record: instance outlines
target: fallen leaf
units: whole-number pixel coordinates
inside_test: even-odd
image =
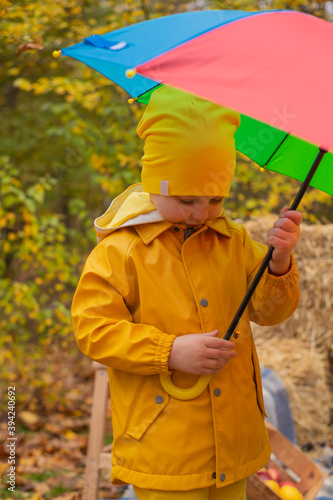
[[[65,493],[55,498],[55,500],[79,500],[79,496],[78,493],[74,492],[67,492],[69,493]]]
[[[35,413],[28,411],[21,411],[19,414],[19,418],[24,425],[25,426],[30,430],[34,431],[37,430],[42,427],[43,423],[43,421],[41,417]]]
[[[42,493],[40,492],[38,492],[32,496],[27,498],[26,500],[41,500],[42,498]]]
[[[0,476],[2,475],[9,466],[8,462],[0,462]]]
[[[65,438],[71,440],[75,439],[77,438],[77,434],[72,431],[73,430],[70,430],[70,429],[65,432]]]

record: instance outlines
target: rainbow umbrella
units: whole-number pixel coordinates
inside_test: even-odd
[[[171,15],[135,24],[103,35],[91,35],[76,45],[54,52],[55,56],[63,54],[79,60],[95,69],[125,89],[133,99],[147,103],[151,93],[161,84],[170,85],[241,112],[241,124],[235,134],[236,148],[263,168],[303,181],[290,209],[296,210],[309,184],[333,196],[333,135],[331,121],[333,114],[333,24],[318,18],[300,12],[281,10],[254,12],[209,10]],[[267,267],[273,251],[271,247],[226,333],[224,339],[230,339],[258,283]],[[211,376],[202,376],[193,388],[182,390],[175,387],[168,376],[163,376],[160,381],[170,394],[181,399],[190,399],[201,393]]]

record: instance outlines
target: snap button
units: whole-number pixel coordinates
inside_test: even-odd
[[[221,482],[225,481],[226,477],[224,473],[223,472],[220,476],[220,478]]]
[[[174,231],[177,232],[181,231],[180,230],[178,227],[174,227]]]
[[[214,390],[214,394],[217,398],[218,397],[221,395],[221,390],[219,388],[215,388]]]
[[[202,307],[207,307],[208,305],[208,301],[205,299],[201,299],[200,304]]]
[[[159,395],[160,396],[156,396],[155,401],[158,405],[159,404],[163,403],[163,397]]]
[[[212,475],[212,478],[215,479],[216,479],[216,473],[215,471]]]

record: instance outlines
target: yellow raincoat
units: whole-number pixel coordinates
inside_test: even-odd
[[[298,301],[298,273],[293,258],[290,271],[282,277],[275,277],[266,272],[238,326],[240,336],[235,342],[238,355],[213,377],[205,392],[194,400],[184,401],[170,397],[161,386],[158,374],[168,372],[168,356],[175,336],[218,330],[222,338],[268,248],[252,241],[242,226],[229,220],[223,213],[218,219],[209,221],[184,241],[185,226],[162,220],[148,196],[137,186],[132,187],[115,200],[106,214],[96,221],[99,243],[88,258],[73,301],[72,310],[74,329],[78,345],[84,354],[108,367],[114,435],[111,479],[114,484],[130,483],[142,488],[166,490],[189,490],[214,485],[221,487],[248,476],[264,465],[270,457],[270,448],[264,424],[264,408],[259,365],[250,327],[250,320],[263,325],[273,325],[285,320],[296,309]],[[175,371],[172,379],[179,387],[191,387],[198,377]]]

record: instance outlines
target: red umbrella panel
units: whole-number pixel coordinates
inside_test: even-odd
[[[298,12],[288,11],[275,11],[262,16],[245,17],[212,30],[183,44],[136,68],[139,74],[195,94],[278,128],[327,150],[333,151],[332,115],[333,111],[333,24],[318,18]]]

